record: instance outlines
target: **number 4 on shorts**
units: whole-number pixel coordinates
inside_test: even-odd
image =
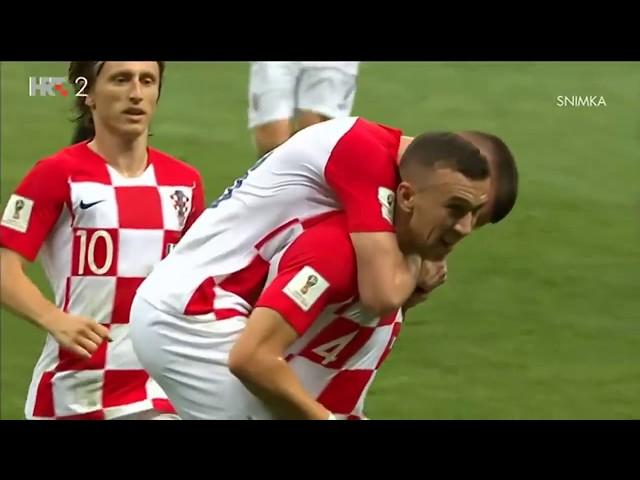
[[[358,332],[353,332],[330,341],[319,346],[312,350],[316,354],[323,358],[321,364],[326,365],[336,360],[341,351],[351,342]]]

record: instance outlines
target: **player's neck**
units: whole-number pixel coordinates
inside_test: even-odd
[[[401,159],[410,143],[413,141],[414,137],[402,136],[401,135],[398,151],[397,159],[397,163],[399,164]]]
[[[141,135],[133,139],[124,138],[103,131],[101,135],[96,135],[93,140],[87,146],[102,157],[105,161],[122,175],[126,177],[136,177],[144,173],[148,162],[147,153],[147,134]]]

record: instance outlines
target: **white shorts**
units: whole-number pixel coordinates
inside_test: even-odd
[[[357,75],[341,68],[305,66],[300,62],[252,62],[250,67],[248,124],[250,129],[273,121],[291,119],[298,110],[311,111],[332,118],[350,116],[355,96]]]
[[[198,323],[197,318],[171,315],[157,309],[140,296],[136,296],[131,307],[130,320],[130,335],[136,355],[142,365],[165,392],[182,420],[205,419],[246,419],[258,417],[255,413],[265,409],[260,403],[228,369],[228,354],[246,322],[246,318],[240,317],[211,322]]]

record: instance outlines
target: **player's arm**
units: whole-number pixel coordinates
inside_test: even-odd
[[[59,216],[64,204],[68,187],[64,178],[60,179],[59,168],[46,161],[38,164],[27,176],[9,200],[3,214],[0,226],[0,297],[2,304],[51,334],[59,343],[79,355],[87,357],[95,351],[104,338],[108,337],[108,331],[105,327],[86,317],[71,315],[61,311],[45,297],[35,284],[29,279],[25,272],[26,263],[35,259],[40,248]],[[49,188],[41,188],[45,184]]]
[[[23,268],[28,261],[17,252],[4,248],[0,248],[0,279],[2,303],[25,317],[33,323],[47,330],[46,326],[51,318],[55,316],[57,308],[43,296],[41,292],[31,280],[26,275]]]
[[[357,260],[359,294],[363,305],[372,312],[381,315],[386,315],[396,310],[402,306],[416,289],[421,260],[418,255],[404,256],[400,250],[394,233],[380,232],[350,233]]]
[[[298,337],[297,331],[276,311],[262,306],[253,311],[243,332],[229,354],[229,369],[253,394],[264,402],[278,419],[311,419],[326,420],[332,414],[308,393],[285,359],[285,352]]]
[[[386,315],[400,308],[415,290],[421,261],[417,255],[406,256],[400,251],[393,223],[396,187],[399,180],[395,165],[389,161],[388,154],[354,135],[346,134],[335,147],[325,169],[325,178],[345,210],[352,241],[356,254],[358,277],[358,288],[361,301],[366,308],[378,315]]]
[[[409,309],[414,307],[423,302],[427,299],[431,292],[446,282],[448,269],[446,260],[435,262],[423,260],[416,289],[403,306],[403,313]]]
[[[108,330],[87,317],[71,316],[59,310],[53,303],[46,299],[42,293],[23,271],[27,261],[19,253],[5,248],[0,248],[0,296],[4,305],[28,320],[35,325],[52,334],[58,342],[80,356],[89,357],[96,351],[102,340],[108,336]]]

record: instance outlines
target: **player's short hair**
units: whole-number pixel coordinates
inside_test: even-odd
[[[104,66],[105,61],[73,61],[69,63],[68,74],[68,81],[74,88],[76,94],[83,88],[83,82],[75,82],[80,77],[84,77],[87,81],[86,88],[90,90],[93,86],[97,77]],[[95,130],[90,108],[85,104],[83,96],[76,95],[75,100],[74,107],[77,116],[74,119],[75,127],[72,139],[72,144],[78,143],[92,138],[95,134]],[[165,69],[165,61],[158,61],[160,75],[159,82],[159,92],[161,91],[163,74]]]
[[[495,135],[479,131],[468,131],[485,142],[486,142],[491,158],[491,167],[494,171],[494,175],[496,178],[496,189],[494,203],[490,221],[495,224],[504,219],[511,211],[515,205],[518,194],[519,174],[513,153],[502,139]]]
[[[439,167],[444,168],[450,168],[461,173],[466,177],[473,180],[482,180],[488,178],[490,173],[488,163],[478,148],[455,133],[447,132],[428,132],[415,137],[403,154],[399,164],[401,174],[408,168],[416,165],[429,168]]]

